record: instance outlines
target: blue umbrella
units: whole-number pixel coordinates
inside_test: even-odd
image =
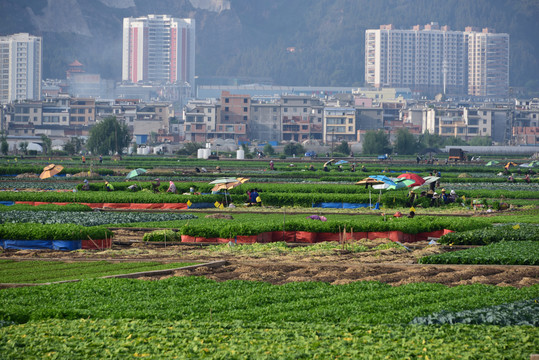
[[[346,164],[349,162],[345,160],[339,160],[339,161],[334,164],[337,165]]]
[[[391,186],[395,186],[396,184],[397,183],[390,178],[386,176],[382,175],[375,175],[373,176],[369,176],[369,177],[383,182]]]

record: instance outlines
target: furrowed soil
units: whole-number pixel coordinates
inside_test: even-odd
[[[391,243],[389,239],[379,239],[374,241],[363,240],[359,242],[371,249],[367,251],[354,253],[342,246],[333,250],[322,250],[315,252],[273,250],[266,252],[249,252],[237,251],[240,247],[246,249],[250,245],[222,246],[217,250],[213,247],[206,247],[191,245],[175,245],[166,247],[138,242],[127,247],[114,245],[112,249],[102,250],[80,250],[68,252],[41,250],[9,250],[0,252],[0,258],[18,260],[36,260],[91,261],[98,260],[117,261],[208,262],[225,260],[227,264],[219,267],[201,267],[190,270],[180,270],[171,275],[156,277],[142,277],[146,280],[157,280],[172,276],[202,276],[219,281],[235,280],[262,281],[274,284],[303,281],[319,281],[335,284],[342,284],[358,281],[378,281],[397,286],[417,282],[430,282],[453,286],[478,283],[505,286],[523,287],[539,283],[539,266],[465,265],[428,265],[418,264],[417,260],[423,256],[455,250],[454,248],[433,245],[429,246],[427,242],[407,244],[408,250],[402,247],[380,250],[374,248],[381,244]],[[117,231],[115,241],[135,240],[135,233]]]

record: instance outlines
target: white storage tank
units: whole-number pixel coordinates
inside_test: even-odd
[[[205,148],[207,149],[203,149],[204,151],[204,159],[208,159],[211,154],[211,149]]]
[[[198,159],[202,159],[204,158],[205,150],[206,149],[201,148],[197,150],[197,157]]]
[[[245,156],[245,153],[243,149],[238,149],[237,152],[237,157],[235,158],[243,160]]]

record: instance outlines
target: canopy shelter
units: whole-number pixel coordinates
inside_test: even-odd
[[[51,164],[44,168],[42,173],[39,175],[40,179],[45,179],[53,176],[59,173],[63,170],[63,166],[59,165]]]

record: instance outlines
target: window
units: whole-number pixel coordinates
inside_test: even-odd
[[[92,109],[90,109],[92,108],[88,109],[88,113],[91,114],[92,113]]]
[[[244,98],[243,101],[243,103],[248,103],[248,99],[246,98]]]
[[[254,107],[254,112],[258,112],[258,107]]]
[[[210,122],[211,121],[211,117],[207,117],[207,121]]]
[[[212,109],[210,108],[208,108],[207,111],[208,113],[212,113]]]
[[[283,110],[286,114],[288,112],[288,108],[285,107]]]
[[[277,108],[275,107],[273,107],[273,112],[277,112]]]
[[[228,121],[229,120],[229,116],[227,115],[225,115],[225,121]]]
[[[248,110],[247,106],[246,108],[245,106],[243,109],[244,112],[247,112]]]
[[[244,116],[243,119],[244,121],[248,121],[248,117],[246,116]]]
[[[303,108],[303,112],[306,113],[307,112],[307,108]]]
[[[229,107],[225,107],[225,112],[228,112],[229,111]]]
[[[229,98],[225,98],[225,103],[229,103]]]
[[[162,112],[162,108],[160,108],[159,110],[160,114]]]
[[[483,124],[487,124],[487,120],[485,119],[483,119]]]

